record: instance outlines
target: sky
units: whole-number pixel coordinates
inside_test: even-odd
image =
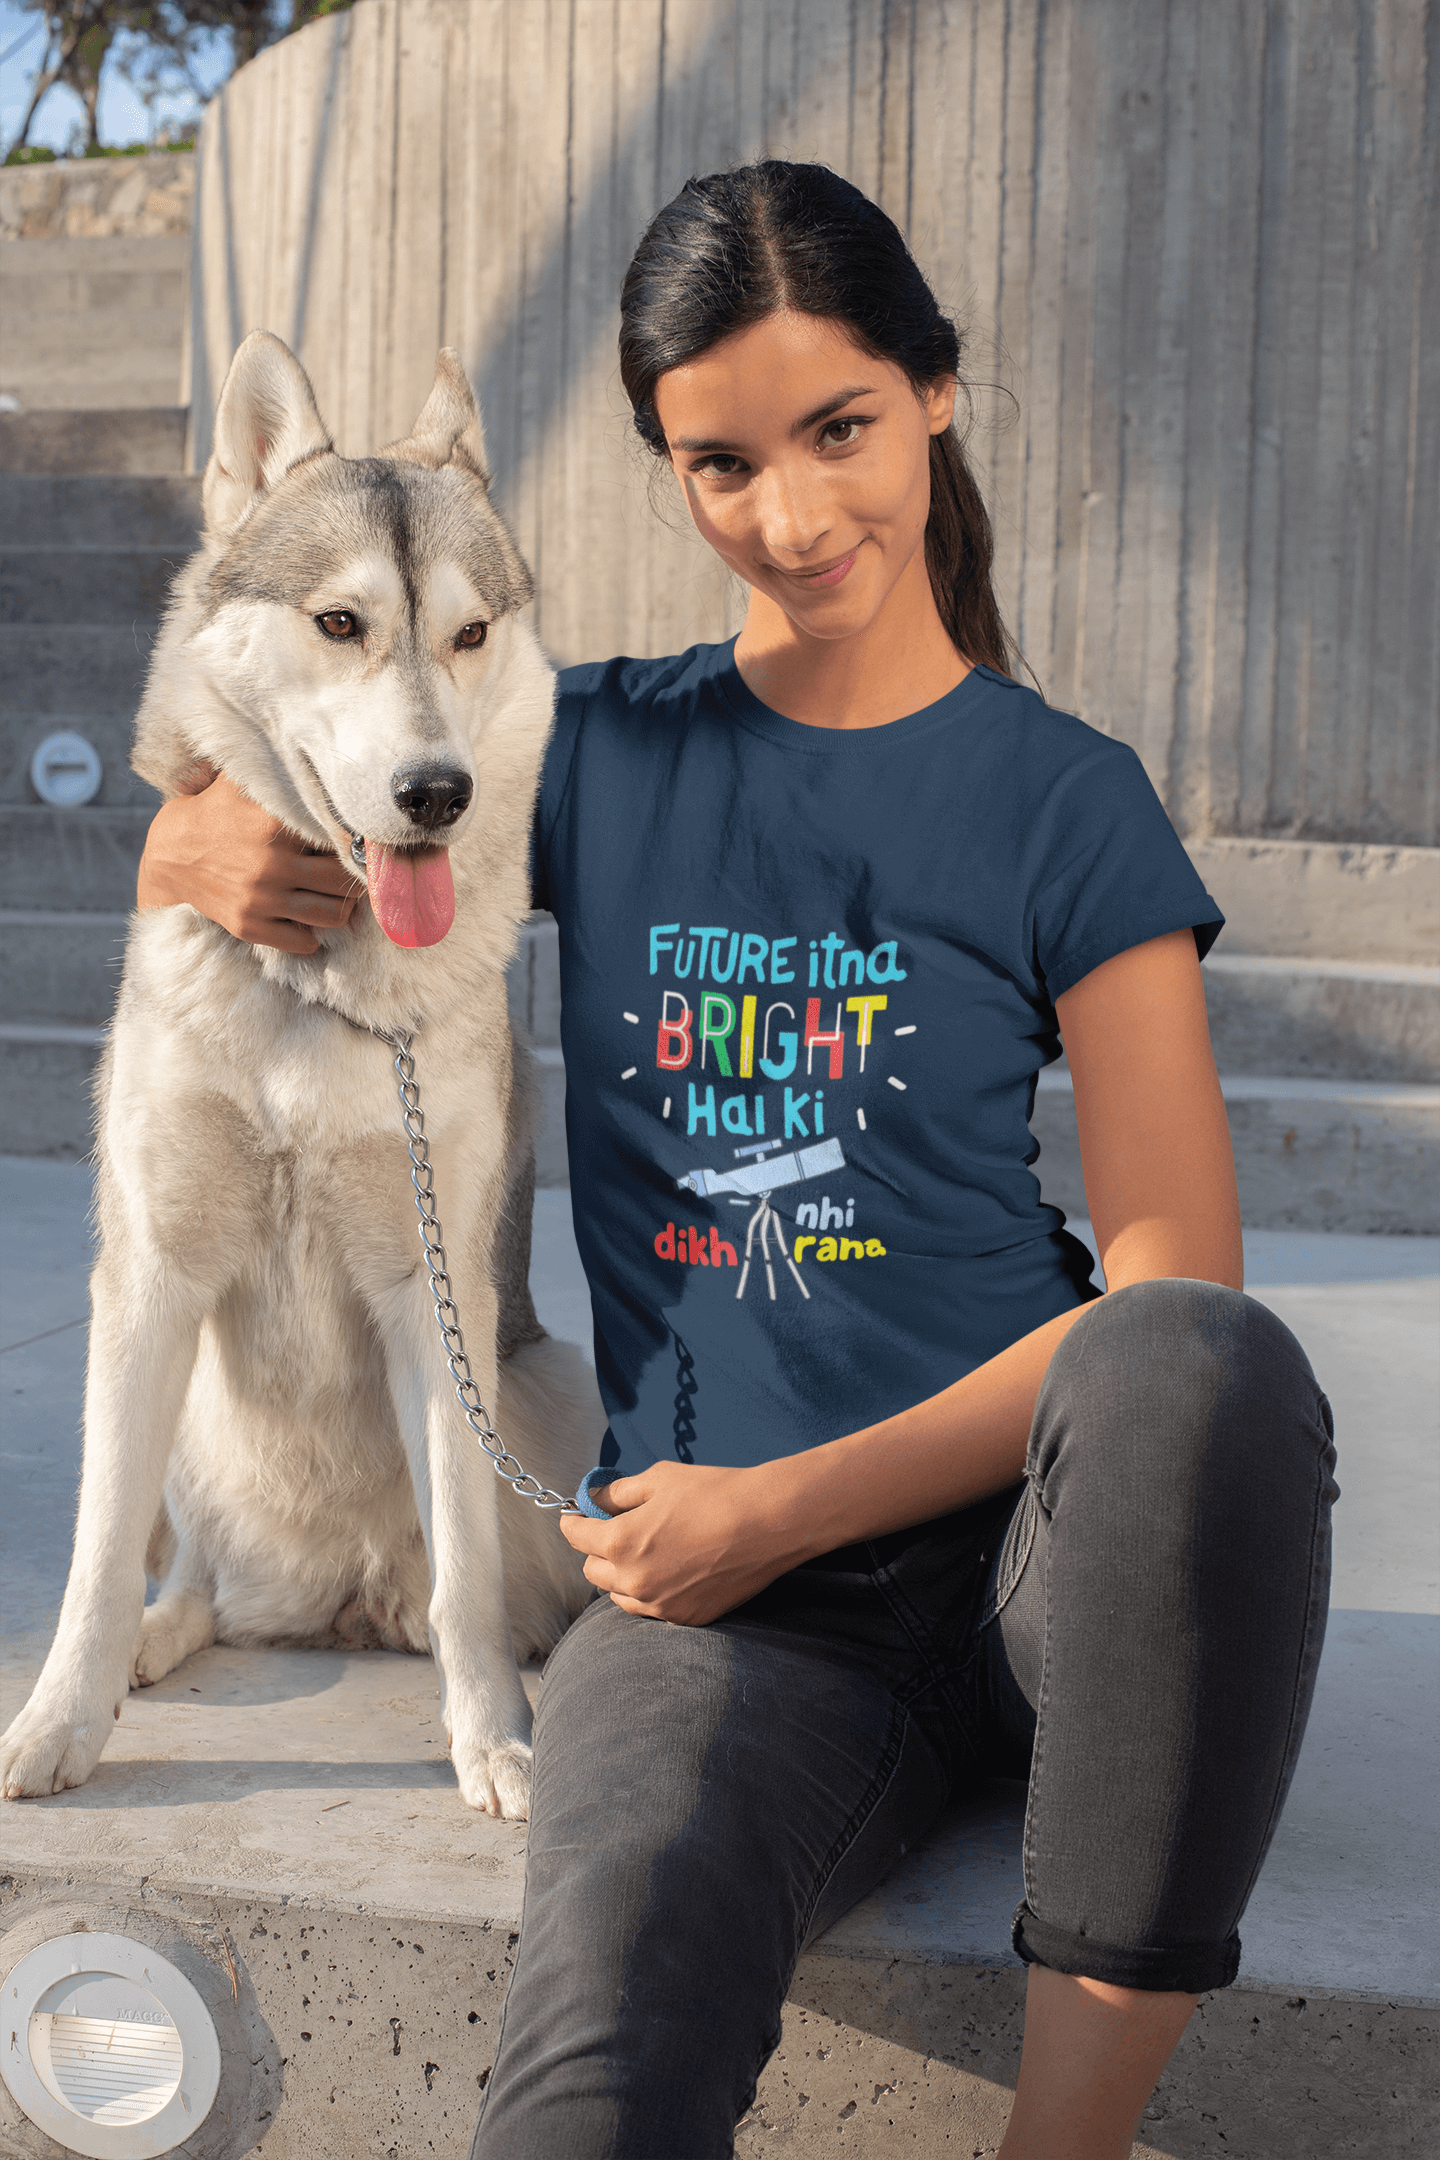
[[[0,0],[0,156],[8,148],[29,102],[44,49],[43,17],[14,5],[12,0]],[[160,101],[153,120],[138,96],[119,76],[112,63],[103,75],[99,105],[99,131],[102,144],[120,144],[149,139],[166,121],[173,126],[198,116],[200,107],[187,95]],[[49,91],[30,133],[30,141],[64,153],[77,129],[83,129],[83,108],[78,97],[60,85]],[[201,67],[202,81],[209,90],[228,72],[228,40],[223,32],[211,36]]]

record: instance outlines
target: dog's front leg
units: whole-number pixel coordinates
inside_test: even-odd
[[[385,1330],[390,1385],[407,1453],[430,1566],[429,1635],[441,1683],[443,1717],[461,1793],[470,1805],[516,1820],[528,1816],[531,1713],[516,1665],[506,1609],[496,1477],[461,1411],[443,1354],[428,1288],[413,1277],[395,1294]],[[492,1287],[474,1276],[456,1288],[475,1379],[487,1406],[495,1405],[497,1301]]]
[[[83,1470],[72,1563],[56,1637],[29,1701],[0,1741],[0,1791],[6,1799],[45,1795],[84,1783],[93,1769],[128,1692],[145,1595],[145,1554],[198,1341],[201,1312],[193,1290],[180,1287],[162,1262],[150,1255],[120,1256],[106,1248],[92,1278],[92,1315],[87,1373]]]

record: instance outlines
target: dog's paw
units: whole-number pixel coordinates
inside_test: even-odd
[[[515,1741],[491,1748],[452,1743],[451,1755],[463,1799],[472,1807],[508,1820],[528,1820],[532,1751],[527,1743]]]
[[[130,1678],[131,1688],[142,1688],[158,1682],[195,1651],[209,1646],[214,1638],[214,1609],[208,1600],[185,1596],[162,1598],[143,1616],[132,1659]]]
[[[47,1796],[84,1783],[92,1773],[115,1721],[109,1713],[67,1720],[27,1707],[0,1738],[0,1797],[9,1800]]]

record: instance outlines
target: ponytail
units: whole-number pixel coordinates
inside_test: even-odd
[[[1012,672],[1012,645],[993,590],[992,569],[994,548],[992,524],[954,426],[930,442],[931,501],[925,532],[926,563],[937,608],[950,638],[962,657],[1005,674]]]

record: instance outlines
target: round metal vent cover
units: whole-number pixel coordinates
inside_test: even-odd
[[[67,2150],[99,2160],[154,2160],[193,2135],[216,2099],[221,2067],[219,2042],[209,2011],[191,1982],[165,1958],[122,1935],[73,1933],[44,1944],[19,1961],[4,1983],[0,2043],[0,2073],[17,2103],[30,2120]]]
[[[84,736],[72,730],[62,730],[47,736],[33,753],[30,771],[32,784],[39,799],[50,806],[71,808],[86,805],[98,794],[103,780],[102,761],[93,744]]]

